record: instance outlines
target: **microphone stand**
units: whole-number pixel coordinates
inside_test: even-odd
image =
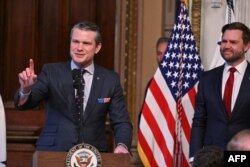
[[[81,73],[81,70],[79,69],[73,69],[72,73],[73,81],[73,86],[77,91],[78,92],[79,92],[80,104],[81,104],[80,107],[80,127],[79,132],[78,143],[83,143],[84,139],[84,135],[83,130],[84,129],[83,122],[83,94],[82,90],[83,86],[81,80],[82,82],[83,77]]]

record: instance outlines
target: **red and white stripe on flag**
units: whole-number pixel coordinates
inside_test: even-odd
[[[178,11],[178,16],[172,33],[171,38],[163,59],[160,64],[149,86],[143,106],[139,125],[138,138],[138,152],[144,166],[161,167],[188,167],[189,153],[189,144],[194,107],[196,92],[196,88],[200,77],[203,72],[203,68],[193,34],[192,34],[190,21],[186,7],[182,3]]]
[[[138,136],[139,143],[138,144],[138,149],[139,155],[145,167],[150,166],[154,167],[159,166],[173,167],[174,149],[176,133],[176,122],[177,112],[176,103],[174,99],[172,98],[171,93],[161,73],[158,69],[154,78],[151,83],[143,106]],[[191,127],[192,120],[194,108],[194,104],[196,92],[195,86],[182,99],[182,105],[184,112],[182,123],[183,125],[182,130],[183,134],[182,141],[183,150],[182,155],[184,157],[183,162],[183,167],[188,167],[189,151],[189,146]]]

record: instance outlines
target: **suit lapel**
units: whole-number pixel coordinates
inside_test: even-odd
[[[72,71],[71,73],[70,61],[69,61],[65,63],[63,68],[61,70],[61,74],[62,76],[57,79],[61,79],[60,83],[61,82],[62,83],[60,88],[57,88],[61,91],[63,98],[61,98],[66,100],[63,102],[70,105],[64,105],[66,106],[70,106],[71,109],[70,112],[65,113],[68,114],[73,118],[74,115],[72,114],[76,112],[75,99],[75,95],[73,86]]]
[[[215,91],[213,92],[214,94],[213,98],[215,98],[218,103],[218,111],[223,113],[220,114],[223,114],[225,118],[228,118],[228,116],[227,116],[223,102],[223,98],[221,92],[222,94],[222,79],[223,75],[224,65],[222,65],[215,69],[216,70],[215,74],[216,74],[212,80],[214,80],[210,82],[213,83],[214,83]]]
[[[222,91],[221,92],[222,88],[222,82],[223,70],[224,66],[220,66],[216,72],[216,81],[214,81],[214,83],[218,83],[220,84],[216,84],[216,92],[215,90],[216,94],[216,97],[218,97],[218,101],[220,101],[223,106],[223,101],[221,93]]]
[[[240,88],[235,104],[234,108],[233,109],[232,116],[236,114],[235,112],[240,111],[241,106],[243,106],[246,100],[247,100],[249,99],[245,98],[249,96],[250,88],[250,66],[248,62],[247,68],[244,75]]]
[[[216,100],[219,104],[220,109],[219,110],[219,111],[223,111],[223,113],[221,113],[227,117],[226,113],[225,112],[223,101],[222,94],[221,95],[222,89],[222,80],[224,65],[223,65],[219,67],[218,68],[216,72],[216,77],[214,82],[212,81],[214,83],[216,84],[215,94],[215,98],[217,98],[217,100]]]
[[[64,83],[63,86],[62,91],[63,89],[62,93],[65,98],[67,103],[74,104],[75,102],[75,96],[73,86],[73,82],[71,69],[70,64],[68,61],[65,65],[65,71],[63,71],[63,76],[65,77],[62,77],[62,83]]]

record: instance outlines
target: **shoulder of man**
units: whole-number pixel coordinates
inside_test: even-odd
[[[108,75],[115,76],[120,75],[116,72],[111,70],[99,65],[95,64],[94,63],[95,69],[95,73],[99,73],[98,74],[102,73],[104,75]]]

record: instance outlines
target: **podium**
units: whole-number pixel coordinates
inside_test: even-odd
[[[66,161],[67,152],[53,152],[41,151],[37,151],[33,154],[33,158],[32,167],[65,167]],[[130,165],[130,154],[123,154],[105,153],[101,153],[102,165],[102,167],[129,167]]]

